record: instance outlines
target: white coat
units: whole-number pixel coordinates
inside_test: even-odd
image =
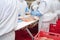
[[[22,2],[18,0],[17,3],[17,9],[18,7],[17,11],[18,9],[18,14],[22,16],[25,16],[26,11],[25,13],[26,8],[28,8],[27,2],[24,0]]]
[[[40,6],[39,10],[43,15],[44,16],[40,17],[39,26],[39,32],[40,30],[44,31],[49,32],[49,25],[52,23],[56,24],[56,22],[58,18],[57,17],[57,13],[55,12],[56,10],[57,1],[52,0],[48,0],[44,2],[46,3],[46,5],[40,4]]]
[[[16,11],[17,13],[16,8],[16,1],[14,0],[0,0],[0,40],[14,40],[14,36],[15,38],[14,33],[14,29],[17,25],[16,26],[17,22],[17,15]]]

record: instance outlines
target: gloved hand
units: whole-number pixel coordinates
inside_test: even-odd
[[[31,11],[31,15],[34,16],[38,16],[39,17],[43,15],[37,10],[35,11]]]

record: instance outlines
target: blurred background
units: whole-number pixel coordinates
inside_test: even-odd
[[[30,8],[31,3],[36,0],[26,0],[28,5],[29,5]]]

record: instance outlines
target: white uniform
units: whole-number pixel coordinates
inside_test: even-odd
[[[17,15],[16,11],[17,13],[16,6],[16,1],[14,0],[0,0],[0,40],[15,40],[15,32],[14,34],[15,29],[14,29],[17,25],[16,26],[17,21],[16,17],[17,19]]]
[[[58,12],[58,17],[60,20],[60,1],[58,0],[57,1],[56,12],[57,14]]]
[[[17,2],[18,14],[22,16],[25,16],[26,11],[25,13],[25,11],[28,6],[26,1],[24,0],[18,0]]]
[[[51,23],[56,24],[57,18],[57,13],[55,12],[56,10],[57,1],[52,0],[48,0],[44,2],[47,4],[43,5],[45,3],[41,4],[40,5],[39,11],[44,15],[41,17],[40,16],[39,27],[39,32],[40,30],[44,31],[49,32],[49,26]]]
[[[39,6],[38,4],[38,2],[39,0],[38,0],[37,0],[33,2],[31,6],[33,9],[34,5],[36,8],[38,6],[38,8],[39,12],[43,15],[44,15],[44,14],[47,10],[46,9],[47,5],[46,1],[42,0],[40,0],[40,5],[39,3]],[[45,16],[47,15],[44,16],[43,17],[41,16],[40,17],[38,30],[40,31],[43,27],[43,29],[47,29],[44,27],[43,26],[49,26],[49,23],[42,23],[42,20],[46,20],[47,17]],[[34,8],[34,10],[35,10],[35,9]],[[48,15],[49,15],[49,14],[48,13]],[[45,18],[43,18],[44,17],[45,17]],[[48,25],[46,25],[46,24],[47,24]]]

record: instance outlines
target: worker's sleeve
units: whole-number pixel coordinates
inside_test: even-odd
[[[45,15],[44,14],[50,11],[50,4],[46,4],[48,3],[44,1],[45,2],[43,2],[39,5],[39,9],[38,9],[41,13],[41,14]]]

